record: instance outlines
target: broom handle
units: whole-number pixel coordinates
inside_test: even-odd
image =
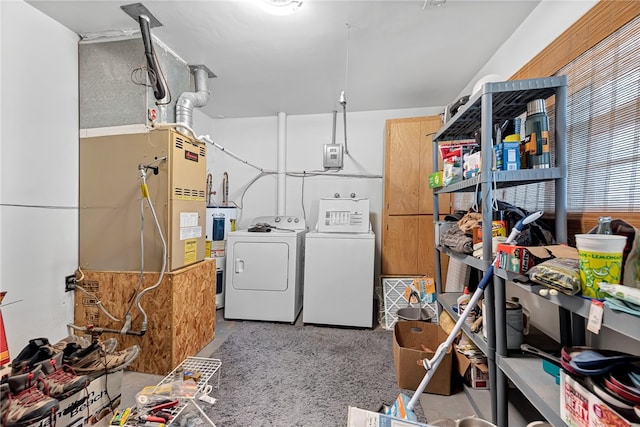
[[[431,359],[423,359],[423,364],[427,372],[407,406],[408,410],[413,410],[423,392],[436,372],[448,349],[453,343],[467,318],[477,304],[483,293],[485,288],[493,276],[493,263],[486,272],[476,290],[473,294],[469,302],[445,341],[439,345],[434,355]]]
[[[423,393],[444,357],[448,349],[453,343],[461,329],[465,321],[477,304],[490,280],[493,278],[494,266],[497,260],[497,256],[486,271],[471,298],[470,301],[458,319],[452,330],[445,341],[439,345],[434,355],[431,359],[423,359],[423,365],[427,371],[413,396],[407,406],[408,410],[412,411],[419,400],[420,395]],[[516,223],[505,243],[512,243],[518,235],[523,230],[524,226],[534,221],[542,216],[543,212],[539,211],[524,218]]]

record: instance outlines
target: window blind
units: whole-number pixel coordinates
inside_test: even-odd
[[[573,212],[640,212],[640,16],[630,22],[559,71],[558,75],[567,74],[569,79],[568,100],[568,211]]]
[[[558,71],[555,75],[567,75],[569,83],[568,92],[567,142],[568,148],[568,192],[567,203],[569,212],[640,212],[640,16],[628,23]],[[497,198],[531,211],[538,210],[553,212],[555,195],[553,183],[538,183],[495,191]],[[547,100],[547,110],[550,121],[550,129],[554,130],[554,97]],[[468,195],[456,195],[455,206],[464,208],[472,199]],[[551,153],[555,151],[553,132],[550,132]],[[552,165],[556,161],[552,153]]]

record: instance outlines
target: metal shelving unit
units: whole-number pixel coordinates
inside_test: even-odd
[[[543,370],[540,358],[521,356],[517,356],[505,357],[498,355],[496,359],[499,368],[512,382],[535,408],[546,418],[548,422],[555,426],[559,426],[564,425],[564,421],[560,417],[560,410],[559,387],[552,376],[541,371]]]
[[[494,171],[492,175],[493,182],[496,188],[500,189],[519,185],[523,185],[545,181],[551,181],[561,177],[562,171],[560,168],[548,168],[546,169],[531,169],[511,171]],[[451,184],[438,190],[438,194],[458,192],[474,192],[477,186],[481,181],[480,175],[475,177]]]
[[[527,103],[536,99],[546,99],[555,95],[555,168],[511,171],[492,171],[488,168],[483,168],[479,176],[434,190],[434,219],[439,217],[438,195],[443,193],[472,192],[480,187],[483,213],[482,232],[484,236],[491,236],[492,209],[491,202],[493,188],[504,188],[538,182],[551,181],[555,186],[555,202],[556,242],[567,243],[566,222],[567,157],[566,136],[567,95],[568,80],[566,76],[553,77],[492,83],[487,83],[434,135],[433,154],[434,170],[438,170],[438,144],[447,141],[474,139],[474,134],[479,128],[483,146],[482,155],[482,165],[492,165],[492,151],[491,147],[493,124],[517,117],[526,112]],[[555,385],[550,375],[541,375],[542,367],[539,363],[532,376],[540,379],[543,384],[539,387],[533,385],[523,369],[529,363],[536,363],[525,358],[507,358],[506,340],[505,285],[508,278],[495,275],[493,282],[485,291],[485,300],[494,302],[485,305],[487,340],[481,348],[487,356],[490,376],[491,420],[501,426],[508,426],[507,377],[540,412],[555,425],[559,417],[559,408],[551,408],[545,401],[558,401],[558,389],[546,388],[546,381]],[[441,247],[436,247],[436,288],[438,292],[438,303],[451,315],[452,296],[442,293],[442,273],[440,269],[440,253],[458,258],[465,264],[485,272],[492,262],[491,245],[484,245],[482,259],[459,255]],[[562,331],[561,335],[566,336],[572,320],[570,310],[558,303]]]
[[[446,254],[450,257],[460,260],[465,264],[482,271],[486,271],[488,265],[481,259],[466,255],[455,252],[448,248],[441,246],[436,246],[436,249],[441,252]],[[438,291],[441,292],[441,290]]]
[[[588,319],[591,303],[591,299],[583,298],[579,295],[571,296],[560,293],[556,295],[549,295],[541,296],[538,291],[549,288],[530,282],[523,283],[520,281],[523,276],[518,276],[501,269],[495,269],[496,275],[505,280],[507,280],[514,286],[524,289],[553,304],[567,309],[573,313],[585,319]],[[604,307],[602,327],[615,331],[637,341],[640,341],[640,329],[637,323],[630,321],[630,316],[625,313],[621,313]]]

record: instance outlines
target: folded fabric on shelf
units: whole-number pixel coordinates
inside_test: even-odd
[[[463,254],[473,254],[473,245],[472,238],[464,233],[457,224],[445,231],[441,237],[441,244],[446,247],[456,252]]]

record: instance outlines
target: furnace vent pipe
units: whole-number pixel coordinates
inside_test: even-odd
[[[150,80],[155,83],[153,85],[154,95],[157,100],[161,100],[166,96],[166,92],[164,84],[160,77],[160,68],[157,62],[154,54],[150,31],[150,19],[145,15],[141,15],[137,18],[140,26],[141,35],[143,42],[145,55],[149,69]],[[153,72],[153,78],[151,75]]]
[[[185,92],[181,94],[176,104],[176,124],[183,125],[188,128],[192,128],[193,116],[193,112],[194,108],[205,106],[208,102],[210,95],[207,85],[207,78],[216,76],[204,66],[199,65],[191,67],[194,76],[195,86],[195,92]],[[179,131],[184,132],[179,127]]]

